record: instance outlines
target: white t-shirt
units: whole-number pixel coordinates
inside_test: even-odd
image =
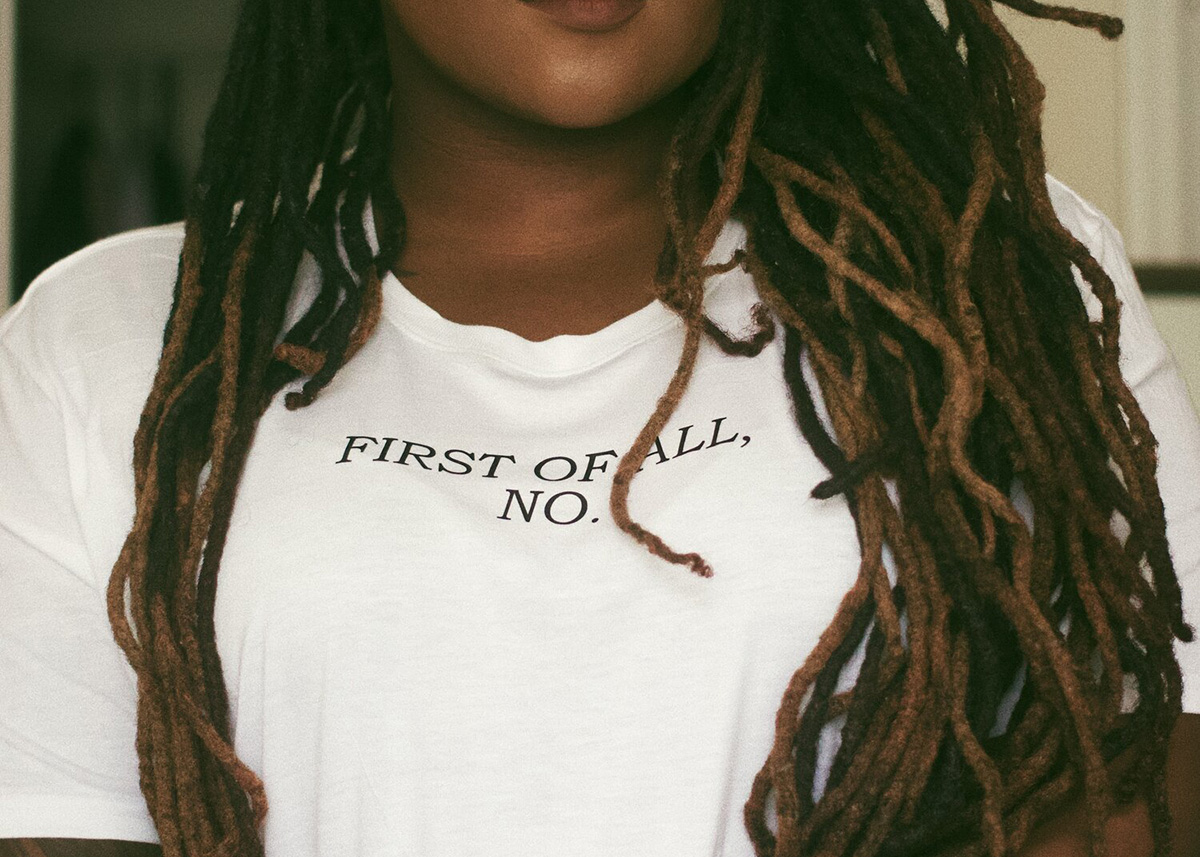
[[[676,549],[701,552],[716,570],[711,580],[657,559],[615,528],[607,506],[611,476],[677,366],[683,325],[658,301],[595,333],[531,342],[503,329],[450,323],[388,277],[380,328],[311,407],[289,413],[278,398],[263,417],[243,477],[221,569],[214,617],[238,755],[263,779],[270,805],[264,831],[267,857],[367,857],[697,855],[752,857],[742,809],[772,743],[781,695],[859,571],[859,548],[844,496],[814,501],[808,492],[827,475],[796,427],[781,370],[782,336],[755,358],[727,356],[705,341],[690,387],[631,491],[631,514]],[[105,607],[105,585],[133,515],[131,441],[158,359],[182,235],[177,225],[129,233],[98,243],[49,269],[0,326],[0,836],[158,840],[137,783],[135,675],[113,640]],[[1174,362],[1155,330],[1112,224],[1063,186],[1050,180],[1059,214],[1111,272],[1122,298],[1122,366],[1159,439],[1160,481],[1172,547],[1192,620],[1200,618],[1200,426]],[[739,269],[709,280],[709,314],[735,332],[746,326],[756,294],[749,276]],[[1200,712],[1200,647],[1182,646],[1186,711]],[[731,221],[711,258],[727,259],[745,233]],[[834,745],[827,730],[821,756],[826,768]]]

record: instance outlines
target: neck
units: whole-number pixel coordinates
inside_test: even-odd
[[[654,259],[667,234],[658,188],[672,134],[682,108],[682,97],[677,94],[619,123],[596,129],[562,129],[512,116],[467,93],[401,45],[392,49],[393,86],[391,177],[407,214],[408,232],[402,267],[420,274],[420,265],[434,244],[474,256],[528,262],[535,258],[561,270],[571,258],[630,257]]]

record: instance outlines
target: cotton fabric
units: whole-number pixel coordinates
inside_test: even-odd
[[[858,574],[859,548],[844,497],[814,501],[808,492],[828,475],[796,428],[781,370],[782,335],[753,358],[727,356],[705,340],[690,387],[631,488],[631,515],[678,550],[700,552],[716,570],[709,580],[655,558],[616,528],[607,508],[612,476],[675,369],[684,333],[678,317],[657,301],[593,334],[531,342],[503,329],[450,323],[388,276],[379,330],[312,406],[290,413],[278,398],[263,416],[241,482],[219,578],[214,622],[239,757],[263,779],[270,805],[264,831],[267,857],[627,855],[753,856],[741,815],[753,778],[770,752],[781,695]],[[112,638],[104,589],[133,516],[132,438],[158,362],[183,233],[179,224],[120,235],[87,248],[45,272],[0,326],[0,837],[67,837],[159,841],[137,784],[135,674]],[[1113,276],[1121,301],[1121,366],[1157,436],[1168,533],[1190,620],[1200,616],[1200,427],[1174,359],[1155,330],[1113,224],[1064,185],[1049,179],[1056,210]],[[709,314],[732,333],[749,331],[757,291],[739,268],[708,280],[705,301]],[[1185,674],[1184,710],[1200,713],[1200,645],[1178,647]],[[728,223],[709,261],[727,260],[745,238],[741,224]],[[314,294],[311,260],[300,270],[299,302]],[[822,739],[820,786],[837,741],[829,729]]]

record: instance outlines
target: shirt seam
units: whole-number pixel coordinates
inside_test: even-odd
[[[552,379],[562,379],[586,373],[615,360],[634,348],[661,335],[666,330],[677,329],[680,323],[677,317],[671,316],[613,350],[606,352],[587,363],[570,367],[561,371],[541,371],[498,354],[493,350],[469,344],[452,344],[431,336],[395,313],[384,313],[390,323],[405,334],[424,345],[447,354],[465,354],[485,358],[529,377]]]

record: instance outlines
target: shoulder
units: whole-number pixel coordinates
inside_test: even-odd
[[[1104,241],[1108,232],[1116,233],[1116,229],[1109,218],[1094,205],[1069,186],[1054,176],[1046,174],[1047,187],[1052,204],[1061,223],[1079,240],[1093,250]]]
[[[1087,249],[1110,277],[1122,307],[1122,322],[1143,328],[1151,323],[1146,307],[1145,298],[1136,279],[1122,236],[1109,217],[1067,185],[1047,174],[1047,184],[1051,200],[1060,221]],[[1085,283],[1077,268],[1075,274],[1093,318],[1098,318],[1099,304],[1092,292],[1092,287]]]
[[[151,343],[161,348],[161,337],[173,299],[179,255],[183,239],[183,225],[178,223],[127,232],[103,239],[63,259],[37,277],[20,300],[0,320],[0,347],[32,367],[40,367],[48,371],[61,371],[98,359],[113,359],[126,347],[136,347]]]
[[[1121,233],[1107,215],[1069,186],[1048,173],[1046,177],[1050,199],[1060,222],[1082,243],[1110,277],[1119,300],[1123,306],[1123,316],[1137,316],[1127,320],[1132,324],[1143,326],[1149,323],[1149,315],[1144,311],[1145,300],[1132,268]],[[1092,318],[1099,318],[1100,305],[1092,293],[1092,287],[1084,281],[1079,271],[1074,272]]]
[[[1047,175],[1047,184],[1051,200],[1060,221],[1087,249],[1111,280],[1118,304],[1120,364],[1123,375],[1135,392],[1150,377],[1165,370],[1177,374],[1173,358],[1157,327],[1130,261],[1122,236],[1109,217],[1071,188],[1052,176]],[[1101,319],[1101,305],[1094,284],[1087,281],[1077,266],[1071,266],[1090,318],[1094,321]]]

